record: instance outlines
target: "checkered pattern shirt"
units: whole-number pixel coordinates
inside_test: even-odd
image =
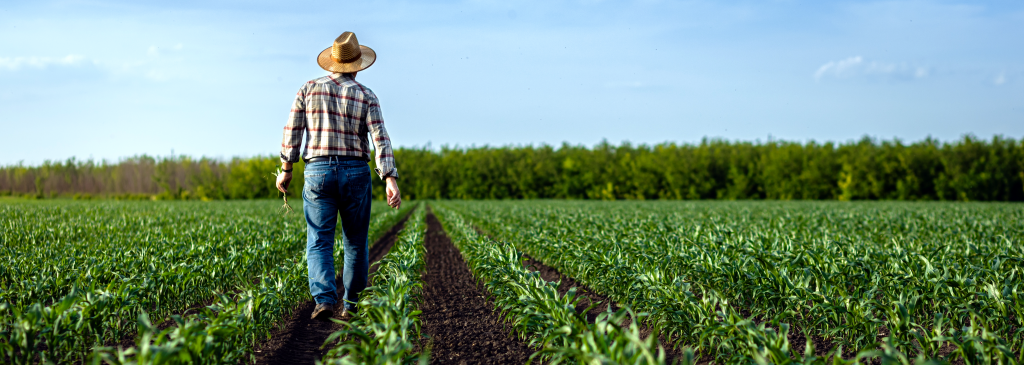
[[[289,119],[284,129],[281,156],[282,161],[299,162],[303,132],[306,136],[305,149],[302,154],[302,158],[307,160],[314,157],[333,155],[362,157],[369,162],[370,150],[367,137],[368,133],[372,135],[375,149],[376,172],[383,179],[387,177],[398,177],[389,136],[384,126],[378,99],[372,91],[347,75],[336,73],[307,82],[301,87],[292,106]]]

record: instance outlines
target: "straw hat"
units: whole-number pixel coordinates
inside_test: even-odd
[[[375,62],[376,56],[375,52],[370,48],[359,44],[355,34],[351,32],[345,32],[336,38],[332,46],[327,48],[320,53],[317,60],[320,67],[327,71],[337,73],[349,73],[361,71],[369,67]]]

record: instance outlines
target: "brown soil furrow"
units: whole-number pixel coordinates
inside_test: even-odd
[[[427,272],[424,278],[424,294],[421,306],[422,332],[430,337],[420,347],[431,347],[431,364],[524,364],[533,351],[522,341],[515,336],[510,326],[503,322],[493,305],[484,295],[485,291],[480,288],[458,250],[451,242],[434,214],[428,211],[427,220],[428,229],[425,239]]]
[[[316,304],[310,300],[303,303],[296,308],[283,329],[273,332],[271,338],[256,348],[256,364],[267,365],[290,364],[313,364],[316,360],[320,360],[328,352],[327,348],[321,349],[322,345],[330,334],[343,328],[332,322],[325,322],[309,319]],[[394,244],[398,234],[411,214],[407,214],[374,244],[370,247],[369,254],[371,279],[377,268],[376,262],[383,258]],[[339,292],[344,288],[338,275],[339,297],[343,294]],[[335,318],[340,318],[340,306],[335,313]]]

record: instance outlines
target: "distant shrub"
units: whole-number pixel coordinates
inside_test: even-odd
[[[937,200],[1024,201],[1024,142],[997,136],[988,141],[969,136],[950,143],[929,139],[907,144],[898,140],[880,141],[869,138],[847,143],[746,142],[705,139],[698,144],[614,145],[604,142],[591,148],[564,144],[557,148],[548,145],[457,148],[401,148],[394,150],[403,197],[407,199],[718,199]],[[147,199],[160,200],[196,199],[202,200],[280,198],[273,175],[280,163],[276,155],[221,160],[180,156],[157,158],[142,155],[115,163],[69,160],[62,162],[45,161],[41,166],[28,167],[20,165],[0,167],[0,194],[39,198],[81,194],[125,200]],[[304,163],[295,164],[289,196],[301,197]],[[374,178],[372,185],[374,199],[384,199],[384,182]]]

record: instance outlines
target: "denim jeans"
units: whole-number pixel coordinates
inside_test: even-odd
[[[346,309],[354,312],[359,293],[366,288],[368,272],[368,232],[371,197],[370,168],[365,160],[335,160],[309,163],[304,167],[303,208],[307,224],[307,245],[306,252],[310,292],[316,303],[338,304],[338,299],[333,255],[337,220],[339,213],[342,221],[344,257],[343,277],[344,291],[343,298]]]

